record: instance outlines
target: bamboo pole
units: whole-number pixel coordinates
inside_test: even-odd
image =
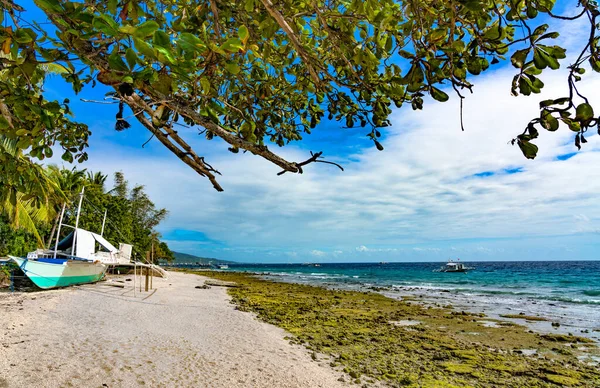
[[[154,265],[154,241],[152,241],[152,247],[151,245],[152,250],[151,252],[152,266],[155,266]],[[152,267],[151,273],[150,276],[150,289],[153,289],[153,274],[154,268]]]

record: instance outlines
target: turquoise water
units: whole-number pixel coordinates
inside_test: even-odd
[[[475,269],[466,273],[450,273],[436,272],[444,263],[343,263],[311,265],[293,264],[244,264],[230,265],[230,270],[239,270],[259,273],[272,280],[363,290],[375,289],[391,297],[410,296],[420,298],[424,303],[437,304],[451,304],[460,309],[486,313],[491,317],[498,317],[502,314],[520,314],[545,316],[550,322],[529,323],[542,331],[578,332],[600,340],[600,323],[600,261],[537,262],[469,262],[464,264]],[[550,321],[561,323],[561,329],[551,328]]]
[[[445,263],[390,263],[386,264],[368,263],[348,263],[322,264],[318,267],[298,264],[280,264],[232,265],[231,269],[265,273],[290,281],[315,284],[329,284],[362,285],[386,287],[415,287],[434,290],[442,289],[457,293],[471,292],[494,295],[518,295],[541,299],[580,304],[591,304],[600,305],[600,261],[574,261],[570,262],[470,262],[465,264],[476,269],[465,273],[448,273],[434,272]]]

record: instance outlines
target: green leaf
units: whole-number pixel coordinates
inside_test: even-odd
[[[112,70],[123,71],[128,73],[129,69],[121,57],[118,53],[115,49],[108,58],[108,63],[110,66]]]
[[[31,29],[27,28],[21,28],[17,30],[16,31],[14,35],[15,39],[15,40],[19,43],[23,44],[32,42],[36,39],[37,35]]]
[[[107,6],[108,9],[111,14],[116,15],[117,6],[118,4],[118,0],[109,0]]]
[[[242,43],[245,45],[249,38],[250,37],[248,28],[244,25],[243,25],[239,27],[238,31],[238,35]]]
[[[539,37],[538,41],[541,40],[550,38],[554,39],[558,38],[560,34],[557,32],[550,32],[552,33],[547,33]]]
[[[211,84],[207,77],[202,77],[200,80],[201,85],[203,89],[203,93],[207,95],[210,94],[211,88]]]
[[[548,65],[547,61],[546,60],[547,56],[544,56],[542,51],[538,48],[534,48],[534,54],[533,59],[535,66],[539,69],[545,69]]]
[[[527,141],[518,140],[517,142],[519,147],[521,150],[524,156],[529,159],[535,159],[536,156],[538,151],[538,147],[534,144]]]
[[[250,12],[254,11],[254,0],[246,0],[245,5],[245,10],[246,12]]]
[[[575,120],[579,120],[584,121],[591,120],[594,116],[594,114],[592,106],[587,103],[583,103],[579,105],[578,105],[576,109],[576,115]]]
[[[71,152],[67,151],[65,151],[62,156],[61,158],[66,161],[70,163],[74,162],[73,161],[73,156]]]
[[[222,44],[220,48],[223,50],[228,51],[226,52],[236,53],[244,48],[244,46],[241,40],[237,38],[230,38]]]
[[[140,38],[144,38],[152,35],[157,31],[159,27],[158,23],[152,20],[149,20],[143,23],[135,29],[134,36]]]
[[[240,72],[240,68],[238,64],[236,63],[227,63],[225,66],[226,69],[231,73],[235,75],[239,73]]]
[[[109,36],[116,36],[120,33],[118,25],[107,15],[104,14],[99,17],[94,17],[92,24],[94,28],[100,31]]]
[[[511,62],[515,68],[523,68],[523,66],[525,62],[530,50],[528,49],[523,49],[515,52],[511,57]]]
[[[531,94],[531,82],[525,77],[520,77],[518,83],[520,91],[522,94],[527,96]]]
[[[41,8],[46,11],[55,12],[61,12],[64,10],[58,0],[34,0],[35,4]]]
[[[156,59],[156,53],[154,49],[148,44],[142,40],[138,38],[134,38],[134,44],[137,50],[145,56],[152,59]]]
[[[206,46],[203,41],[196,36],[190,33],[184,32],[180,34],[178,41],[177,39],[177,44],[182,48],[187,51],[195,52],[203,52],[206,50]]]
[[[8,120],[5,117],[1,116],[0,117],[0,129],[5,129],[9,128],[9,124]]]
[[[431,86],[430,89],[431,96],[436,100],[441,102],[445,102],[448,101],[449,97],[446,93],[441,90]]]
[[[156,49],[158,52],[158,59],[163,63],[175,64],[175,59],[173,55],[173,52],[168,48],[157,46]]]
[[[153,44],[158,47],[169,48],[171,47],[171,44],[170,39],[167,33],[161,30],[157,30],[154,32],[153,39]]]
[[[546,32],[549,26],[548,24],[542,24],[536,28],[532,34],[532,38],[534,41],[538,39],[540,36]]]
[[[542,112],[541,119],[541,124],[546,130],[551,131],[556,131],[559,127],[559,123],[557,119],[547,110],[543,110]]]
[[[130,69],[133,70],[138,60],[138,58],[135,52],[132,48],[127,48],[125,56],[127,61]]]
[[[483,35],[483,39],[490,40],[494,41],[502,39],[502,38],[504,34],[504,30],[503,28],[498,26],[499,25],[494,25],[488,29]]]

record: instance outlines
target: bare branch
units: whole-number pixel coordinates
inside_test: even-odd
[[[343,167],[340,165],[336,163],[328,161],[320,160],[318,159],[322,156],[323,152],[322,151],[313,154],[311,151],[311,158],[299,163],[295,163],[295,164],[298,169],[298,173],[301,174],[303,173],[302,167],[308,164],[313,163],[324,163],[334,165],[338,167],[341,171],[344,171]],[[278,176],[282,175],[288,171],[284,170],[277,174]]]

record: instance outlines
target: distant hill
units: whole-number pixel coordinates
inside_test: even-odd
[[[185,253],[177,252],[173,251],[175,259],[174,263],[193,263],[206,264],[204,265],[211,264],[230,264],[235,262],[229,261],[212,258],[201,257]]]

